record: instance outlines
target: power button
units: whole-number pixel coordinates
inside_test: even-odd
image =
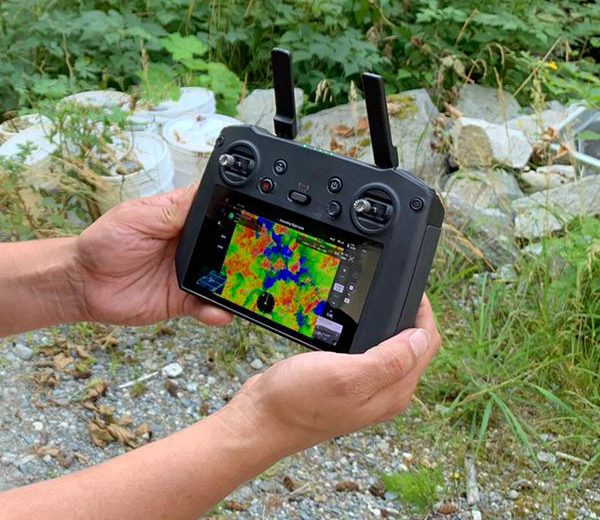
[[[331,193],[336,193],[340,192],[343,186],[342,181],[339,177],[332,177],[331,179],[330,177],[328,184],[328,188]]]
[[[264,193],[270,193],[274,188],[274,184],[273,180],[267,177],[260,180],[260,191]]]

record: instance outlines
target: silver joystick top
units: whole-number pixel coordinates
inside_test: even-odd
[[[364,199],[357,199],[353,204],[353,209],[358,213],[367,213],[371,211],[372,209],[372,205],[368,200]]]
[[[219,158],[219,164],[223,167],[230,167],[234,165],[236,161],[234,157],[232,155],[228,154],[222,154]]]

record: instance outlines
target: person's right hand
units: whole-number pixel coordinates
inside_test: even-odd
[[[418,379],[440,347],[440,338],[435,325],[429,300],[424,296],[416,319],[415,328],[406,330],[362,354],[356,355],[316,352],[304,353],[278,363],[263,373],[249,379],[230,404],[252,421],[264,439],[282,456],[296,452],[328,439],[352,432],[373,424],[389,420],[406,409],[412,398]]]

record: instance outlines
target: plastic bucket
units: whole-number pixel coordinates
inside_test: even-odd
[[[125,111],[129,111],[131,106],[132,98],[130,95],[122,92],[107,90],[99,90],[97,91],[89,91],[77,93],[66,97],[62,99],[62,102],[68,102],[80,104],[86,106],[100,107],[109,109],[118,108]]]
[[[206,115],[215,113],[216,109],[216,102],[213,92],[207,89],[199,87],[186,87],[181,89],[180,97],[177,101],[167,100],[163,101],[151,109],[147,110],[139,109],[135,111],[132,117],[138,124],[142,122],[150,123],[154,123],[160,132],[163,126],[171,120],[187,115],[200,114]]]
[[[22,116],[16,117],[10,120],[6,121],[0,125],[0,143],[4,142],[21,132],[33,126],[40,125],[45,126],[50,124],[50,120],[46,117],[39,114],[29,114]]]
[[[122,175],[113,170],[112,175],[99,178],[97,187],[98,203],[101,212],[103,213],[123,201],[136,198],[166,193],[173,189],[173,165],[167,145],[159,136],[145,132],[133,132],[131,139],[131,151],[129,156],[134,155],[136,161],[141,165],[142,169],[133,173]]]
[[[175,168],[174,184],[176,188],[185,187],[194,181],[202,178],[208,160],[214,146],[215,141],[224,127],[241,124],[239,120],[223,115],[185,116],[174,120],[166,124],[163,129],[163,136],[169,147]]]

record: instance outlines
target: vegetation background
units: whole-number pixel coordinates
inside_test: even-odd
[[[357,82],[360,71],[371,70],[382,74],[391,93],[425,86],[440,105],[455,100],[460,85],[470,82],[502,87],[517,95],[522,105],[541,107],[545,101],[582,99],[592,105],[600,106],[600,2],[585,0],[276,0],[129,0],[3,0],[0,6],[0,111],[7,116],[81,90],[114,88],[148,98],[162,95],[174,85],[204,85],[218,93],[220,111],[233,114],[239,97],[254,88],[269,85],[269,51],[276,44],[294,51],[297,84],[308,94],[307,112],[348,101],[352,80]],[[438,255],[428,290],[437,311],[444,347],[421,387],[420,402],[429,419],[422,435],[442,436],[465,431],[469,451],[481,453],[492,428],[504,444],[516,443],[535,459],[535,446],[572,453],[585,462],[579,468],[580,478],[597,476],[600,457],[600,222],[591,218],[576,223],[560,235],[542,240],[539,255],[523,255],[515,266],[516,275],[507,279],[489,271],[468,248],[447,236]],[[38,236],[11,197],[14,177],[4,170],[0,191],[4,230],[19,230],[11,237]],[[61,233],[60,221],[50,218],[45,228]],[[61,203],[49,200],[47,211],[59,211]]]

